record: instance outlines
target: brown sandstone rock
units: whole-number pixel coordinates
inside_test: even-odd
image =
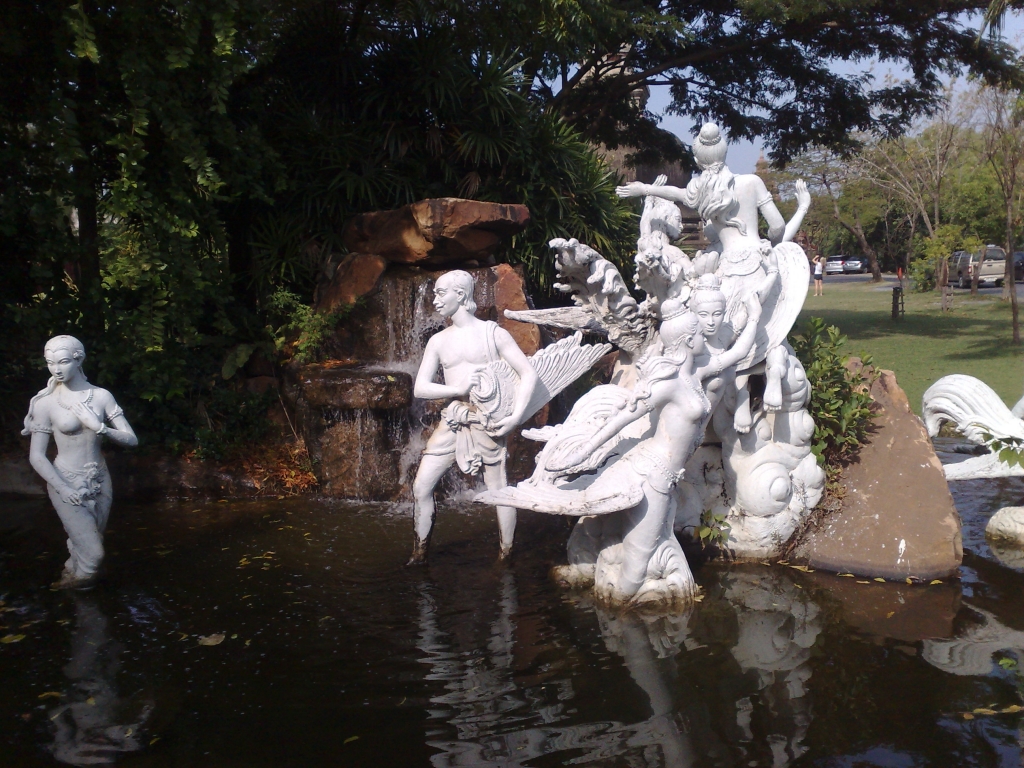
[[[321,312],[332,312],[350,306],[358,299],[371,293],[376,289],[388,262],[381,256],[370,253],[353,253],[346,256],[338,266],[330,282],[322,292],[317,296],[316,309]]]
[[[309,405],[321,408],[394,410],[408,408],[411,403],[412,381],[410,374],[398,371],[373,371],[357,368],[336,367],[319,364],[305,365],[289,372],[302,390],[302,395]]]
[[[920,419],[913,413],[903,390],[899,387],[892,371],[883,371],[870,390],[876,405],[875,429],[868,443],[862,446],[855,461],[842,473],[847,490],[841,511],[832,513],[806,534],[792,556],[820,568],[864,576],[903,580],[907,577],[929,579],[945,577],[955,573],[962,560],[961,525],[942,468]]]
[[[499,204],[451,198],[423,200],[395,210],[366,213],[354,217],[347,225],[342,240],[350,251],[381,256],[390,262],[439,264],[485,258],[490,255],[503,237],[522,231],[529,222],[530,216],[527,206]]]
[[[490,269],[494,277],[494,302],[498,324],[510,334],[525,354],[531,355],[540,349],[541,343],[540,329],[537,325],[511,320],[504,315],[505,309],[517,311],[530,309],[526,296],[524,278],[520,271],[507,264],[500,264]]]

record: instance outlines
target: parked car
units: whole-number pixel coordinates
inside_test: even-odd
[[[1024,251],[1018,251],[1014,253],[1014,271],[1015,281],[1024,281]]]
[[[997,286],[1001,286],[1004,280],[1006,256],[1003,249],[995,245],[989,244],[984,249],[984,261],[981,262],[981,250],[973,253],[958,251],[951,256],[949,262],[949,280],[961,288],[969,287],[980,262],[982,266],[978,277],[979,283],[987,281],[993,282]]]
[[[825,267],[825,274],[842,274],[844,271],[844,265],[846,257],[842,255],[827,256]]]
[[[845,257],[843,264],[843,273],[864,273],[868,267],[868,261],[866,258],[855,256],[848,257]]]

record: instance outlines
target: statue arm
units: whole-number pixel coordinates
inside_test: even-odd
[[[461,388],[433,382],[440,363],[440,359],[437,350],[437,334],[428,341],[424,352],[424,356],[418,371],[413,392],[414,396],[420,399],[441,399],[458,398],[467,394],[469,387]]]
[[[752,294],[746,301],[748,320],[742,332],[732,347],[721,354],[713,357],[708,364],[699,368],[695,374],[700,381],[719,374],[726,369],[738,363],[748,355],[753,346],[755,341],[762,309],[760,302],[756,294]]]
[[[786,225],[784,234],[782,238],[782,242],[791,242],[799,231],[802,222],[810,206],[811,198],[806,183],[801,179],[796,181],[796,196],[798,203],[797,209],[793,216]]]
[[[616,194],[621,198],[652,196],[685,204],[685,190],[673,186],[644,184],[640,182],[632,182],[628,184],[616,187]]]
[[[113,425],[113,428],[108,427],[104,430],[98,430],[100,434],[108,436],[113,442],[126,447],[134,447],[138,445],[138,438],[111,394],[106,392],[106,402],[103,409],[104,417],[104,422]]]
[[[44,480],[48,485],[57,491],[63,501],[75,505],[79,505],[82,497],[64,481],[46,455],[50,437],[49,432],[33,431],[31,437],[29,460],[32,467]]]
[[[536,370],[508,332],[498,327],[495,331],[495,345],[501,357],[517,374],[519,378],[513,410],[511,414],[495,423],[494,435],[499,436],[506,435],[525,420],[526,410],[529,405],[539,380]]]

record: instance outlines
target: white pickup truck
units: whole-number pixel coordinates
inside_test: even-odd
[[[949,259],[949,281],[960,288],[968,288],[980,263],[979,283],[987,281],[994,282],[996,286],[1002,286],[1005,274],[1006,256],[1003,248],[989,244],[984,249],[984,260],[981,259],[981,251],[970,253],[962,251],[956,251]]]

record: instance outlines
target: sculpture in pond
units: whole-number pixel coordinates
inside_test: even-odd
[[[70,554],[61,577],[53,586],[57,588],[79,588],[91,585],[95,579],[104,557],[103,538],[112,499],[111,481],[100,446],[103,434],[123,446],[137,446],[137,437],[110,392],[89,383],[82,369],[86,354],[82,343],[72,336],[62,335],[49,340],[44,347],[44,357],[51,376],[46,388],[32,398],[22,434],[31,436],[30,464],[47,483],[48,494],[68,535],[67,545]],[[51,464],[47,454],[51,434],[57,447],[57,456]]]
[[[653,184],[632,183],[618,189],[619,195],[645,197],[636,262],[636,283],[648,296],[639,304],[630,296],[617,269],[589,247],[574,240],[553,239],[560,290],[572,295],[575,307],[506,313],[511,319],[606,334],[621,352],[611,383],[584,394],[562,426],[526,431],[523,435],[546,442],[532,477],[517,486],[480,495],[480,501],[581,517],[569,541],[569,565],[556,570],[561,579],[576,586],[593,583],[599,596],[614,602],[688,602],[697,590],[673,531],[678,510],[685,528],[696,528],[703,513],[725,511],[732,532],[726,546],[735,557],[760,558],[777,554],[820,499],[825,478],[810,449],[814,426],[807,410],[810,392],[804,372],[785,340],[802,306],[810,277],[807,256],[793,240],[810,202],[805,184],[797,183],[798,211],[787,224],[759,176],[732,174],[725,164],[726,143],[715,125],[704,125],[692,151],[701,173],[683,189],[666,186],[662,176]],[[690,258],[670,242],[681,232],[677,201],[700,213],[710,245]],[[763,396],[751,404],[750,376],[763,377]],[[770,241],[758,238],[759,213],[768,221]],[[704,439],[713,414],[714,431]]]
[[[922,416],[930,436],[937,436],[944,422],[949,422],[970,441],[979,445],[986,445],[985,433],[1007,442],[1024,441],[1024,396],[1012,408],[1008,408],[996,392],[983,382],[969,375],[953,374],[941,378],[927,389],[923,397]],[[943,466],[948,480],[1003,477],[1024,475],[1024,468],[1001,461],[997,454],[990,453]]]
[[[427,442],[413,485],[415,529],[413,553],[408,564],[424,563],[436,510],[433,496],[436,485],[454,463],[467,475],[482,475],[486,487],[496,489],[506,486],[506,436],[610,350],[609,345],[581,345],[582,334],[571,336],[527,359],[510,334],[496,323],[475,317],[474,278],[467,272],[458,270],[445,273],[435,283],[433,307],[452,324],[429,339],[415,380],[414,396],[425,399],[453,399],[443,410],[441,421]],[[497,508],[501,557],[507,557],[512,547],[516,522],[516,508],[502,505]],[[434,382],[439,366],[445,383]]]

